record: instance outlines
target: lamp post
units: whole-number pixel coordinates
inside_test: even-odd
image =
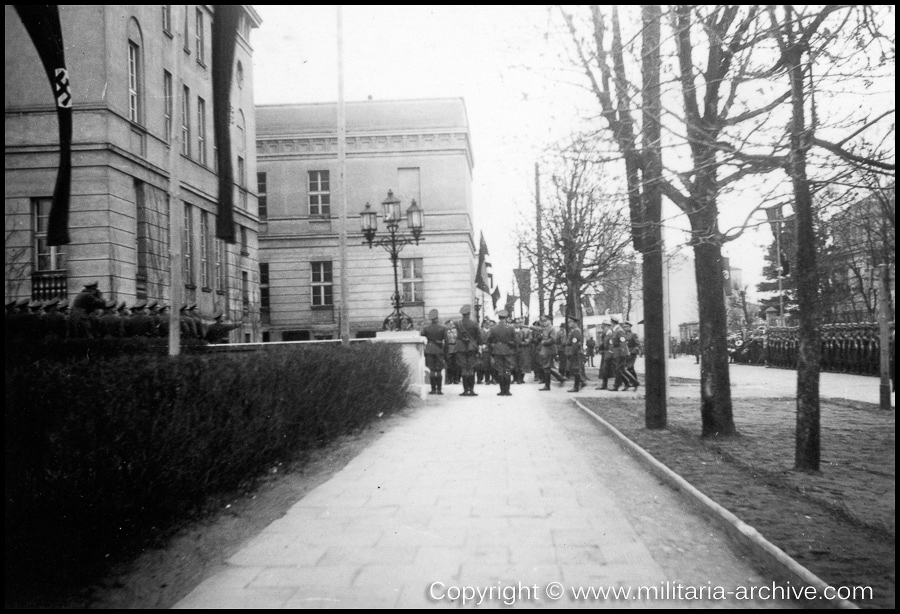
[[[413,243],[419,245],[423,228],[423,212],[414,199],[406,213],[407,225],[413,237],[410,237],[399,232],[401,218],[400,201],[389,189],[387,197],[382,203],[383,215],[389,234],[376,240],[377,226],[377,214],[368,202],[360,214],[361,228],[370,250],[374,243],[385,249],[389,254],[393,268],[394,280],[394,293],[392,297],[393,313],[384,319],[383,330],[410,330],[414,327],[412,318],[402,312],[403,303],[399,288],[398,273],[399,254],[405,246]]]

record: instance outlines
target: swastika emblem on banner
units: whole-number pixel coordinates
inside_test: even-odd
[[[58,107],[65,108],[72,108],[72,98],[70,90],[70,84],[68,74],[66,68],[57,68],[55,71],[55,78],[53,82],[54,95],[56,99]]]

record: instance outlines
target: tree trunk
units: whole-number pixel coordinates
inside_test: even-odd
[[[813,205],[806,170],[806,149],[808,145],[804,116],[803,49],[792,41],[786,52],[792,94],[791,147],[789,170],[794,190],[797,240],[797,292],[799,312],[799,341],[797,371],[797,418],[795,442],[795,469],[806,471],[818,471],[820,466],[820,405],[819,401],[820,339],[819,290]]]
[[[702,437],[723,437],[735,435],[736,431],[733,420],[727,347],[727,321],[724,297],[721,250],[717,243],[703,242],[694,245],[695,271],[698,293],[701,357],[701,407]]]

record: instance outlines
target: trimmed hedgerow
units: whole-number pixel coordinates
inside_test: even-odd
[[[210,497],[239,487],[277,462],[288,462],[346,433],[354,432],[405,404],[408,374],[397,348],[386,344],[361,344],[348,347],[297,346],[238,353],[193,354],[176,357],[142,354],[90,361],[21,361],[7,353],[5,376],[7,597],[12,586],[27,595],[33,580],[43,587],[80,582],[101,570],[104,562],[140,547],[197,512]]]

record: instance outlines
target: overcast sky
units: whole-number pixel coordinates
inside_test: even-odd
[[[346,100],[462,97],[466,103],[475,162],[473,191],[476,236],[483,231],[492,257],[495,281],[503,293],[511,291],[512,269],[517,266],[515,219],[534,215],[534,166],[544,147],[572,133],[579,126],[579,93],[560,85],[548,66],[559,65],[548,58],[546,6],[466,6],[344,6],[343,11],[344,43],[344,88]],[[336,101],[337,95],[336,7],[332,6],[278,6],[254,5],[264,23],[253,35],[255,103],[264,104]],[[752,290],[761,277],[764,248],[773,238],[765,225],[724,248],[733,265],[743,269],[743,280]],[[743,223],[747,209],[739,203],[722,202],[721,230]],[[674,208],[663,213],[674,227],[685,227]]]

